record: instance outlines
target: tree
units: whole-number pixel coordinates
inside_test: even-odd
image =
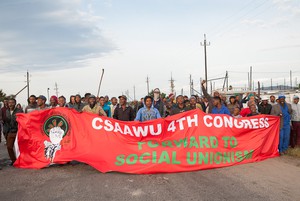
[[[4,98],[6,98],[6,94],[4,93],[2,89],[0,89],[0,102],[3,102]]]

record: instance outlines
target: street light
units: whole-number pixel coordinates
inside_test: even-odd
[[[47,88],[47,96],[49,102],[49,92],[50,88]]]

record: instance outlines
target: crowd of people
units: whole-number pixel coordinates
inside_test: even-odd
[[[105,116],[123,121],[140,121],[142,122],[159,118],[163,118],[190,110],[198,109],[210,114],[223,114],[232,116],[234,118],[249,117],[261,114],[280,116],[280,137],[278,150],[281,155],[285,155],[289,146],[293,147],[300,146],[300,110],[299,97],[294,95],[292,104],[287,103],[285,95],[279,95],[277,99],[273,95],[268,98],[261,99],[254,93],[247,93],[243,98],[238,94],[234,96],[230,96],[228,100],[226,96],[220,94],[219,92],[215,91],[212,96],[208,94],[205,85],[205,81],[202,81],[202,88],[203,96],[201,97],[196,95],[189,97],[181,95],[176,96],[172,93],[162,99],[160,90],[157,88],[153,90],[153,96],[147,95],[139,101],[133,101],[129,103],[125,95],[110,98],[106,96],[97,97],[88,92],[82,98],[79,94],[70,96],[68,103],[64,96],[51,96],[47,105],[47,98],[42,95],[38,96],[32,95],[28,98],[28,104],[24,109],[18,104],[14,98],[4,99],[4,105],[0,111],[0,119],[3,136],[5,136],[8,153],[13,165],[16,159],[13,149],[16,136],[18,129],[16,118],[16,113],[29,113],[33,111],[49,109],[59,107],[65,107],[72,108],[79,112],[90,112],[101,116]]]

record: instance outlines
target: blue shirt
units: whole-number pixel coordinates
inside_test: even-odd
[[[283,125],[285,126],[290,125],[291,116],[290,115],[288,111],[288,107],[287,104],[284,104],[283,108],[281,105],[280,105],[282,113],[283,119]]]
[[[213,107],[212,110],[212,114],[224,114],[231,115],[227,107],[223,105],[222,106],[220,109],[216,107]]]
[[[109,105],[108,104],[104,104],[103,108],[102,106],[103,109],[107,115],[107,117],[111,117],[111,109]]]
[[[148,108],[144,107],[139,109],[135,119],[135,121],[140,121],[142,122],[155,119],[160,118],[161,118],[161,116],[159,112],[156,108],[152,107],[151,107],[149,111]]]

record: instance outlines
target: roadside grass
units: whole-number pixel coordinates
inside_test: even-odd
[[[288,152],[287,155],[295,157],[299,157],[300,159],[300,147],[296,147],[294,148],[290,148],[286,151]]]

